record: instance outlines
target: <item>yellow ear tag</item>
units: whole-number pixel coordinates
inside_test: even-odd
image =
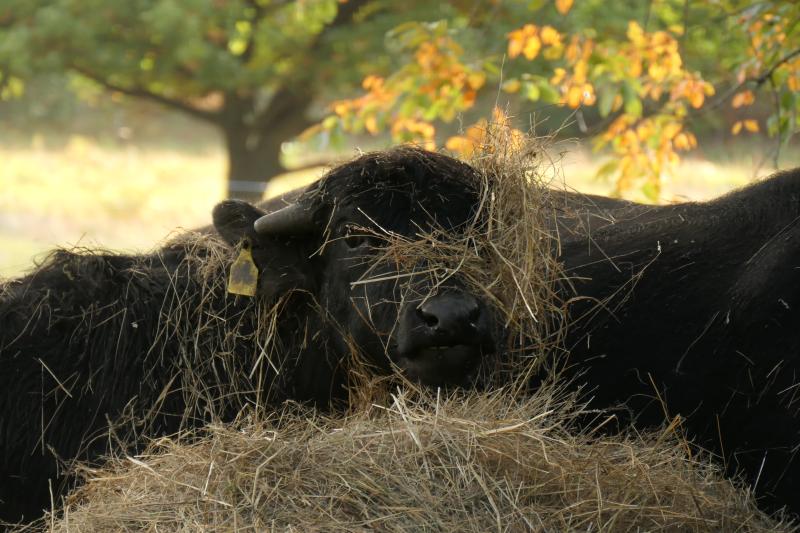
[[[228,283],[227,292],[233,294],[249,296],[255,296],[258,279],[258,269],[253,260],[249,242],[246,239],[242,244],[241,250],[238,256],[231,265]]]

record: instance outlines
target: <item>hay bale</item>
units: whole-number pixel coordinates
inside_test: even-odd
[[[233,426],[214,425],[188,439],[158,439],[139,457],[113,457],[103,469],[84,470],[85,484],[67,498],[67,507],[37,524],[31,530],[62,532],[127,531],[207,531],[230,530],[349,531],[379,530],[396,531],[487,531],[491,530],[602,531],[664,530],[679,531],[797,531],[791,524],[770,518],[758,511],[749,493],[736,489],[706,457],[687,457],[687,445],[670,432],[599,438],[573,429],[572,422],[581,414],[580,405],[551,386],[520,402],[508,389],[492,393],[471,393],[442,398],[411,390],[397,391],[387,407],[373,407],[343,418],[327,418],[299,408],[288,408],[267,420],[244,420]]]

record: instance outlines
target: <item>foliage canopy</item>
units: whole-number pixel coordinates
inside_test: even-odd
[[[595,148],[610,148],[614,158],[600,168],[599,174],[616,179],[618,193],[639,186],[652,199],[658,198],[660,179],[679,162],[679,153],[698,146],[693,124],[705,112],[731,106],[737,118],[730,127],[733,134],[758,132],[764,127],[785,146],[796,131],[800,104],[800,4],[779,1],[749,2],[738,0],[667,0],[607,2],[600,0],[527,1],[489,2],[480,14],[467,4],[454,16],[429,22],[408,22],[396,28],[386,37],[389,50],[403,59],[399,68],[384,75],[368,75],[363,81],[363,95],[333,104],[333,113],[319,128],[333,132],[389,129],[396,141],[419,141],[434,146],[438,124],[449,122],[474,107],[480,91],[500,91],[516,99],[521,110],[548,104],[571,108],[582,133],[592,137]],[[447,148],[467,155],[479,144],[486,129],[485,118],[444,142]],[[494,121],[507,121],[502,110],[494,110]]]
[[[318,134],[327,139],[351,132],[389,132],[394,140],[441,144],[466,156],[480,142],[487,120],[507,120],[499,110],[453,137],[445,124],[478,114],[490,115],[482,102],[509,98],[514,115],[524,116],[533,111],[546,116],[550,105],[571,109],[581,133],[592,138],[596,148],[609,149],[614,156],[599,173],[616,179],[619,191],[641,186],[650,197],[658,197],[660,178],[674,167],[680,153],[696,147],[698,119],[723,110],[732,134],[766,133],[785,145],[796,131],[800,102],[800,4],[778,0],[504,0],[432,2],[375,0],[139,0],[111,3],[104,0],[5,0],[0,6],[0,99],[21,93],[25,80],[42,72],[70,71],[92,80],[110,90],[155,101],[220,127],[228,146],[231,182],[261,182],[279,172],[280,145],[304,131],[306,139]],[[317,125],[310,113],[330,101],[330,115]]]

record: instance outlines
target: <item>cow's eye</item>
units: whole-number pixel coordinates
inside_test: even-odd
[[[343,235],[346,246],[350,249],[355,249],[374,245],[374,239],[362,229],[355,227],[347,226]]]

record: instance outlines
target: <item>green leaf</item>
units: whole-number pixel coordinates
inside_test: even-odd
[[[560,99],[560,93],[553,87],[547,82],[538,84],[540,91],[540,100],[547,103],[557,103]]]
[[[620,164],[618,159],[612,159],[601,165],[595,174],[595,179],[601,181],[609,181],[612,175],[616,173],[618,169]]]
[[[327,117],[322,121],[322,125],[325,130],[332,130],[341,124],[339,117],[332,115]]]
[[[634,96],[624,100],[624,108],[625,112],[635,117],[641,117],[643,109],[641,100],[638,97]]]
[[[599,88],[598,109],[601,117],[607,117],[611,111],[615,97],[616,97],[617,93],[616,89],[613,86],[605,85]]]
[[[541,9],[545,4],[545,0],[529,0],[527,6],[529,11],[537,11]]]
[[[523,86],[523,94],[528,100],[535,101],[539,100],[541,93],[541,89],[536,84],[530,83],[524,83]]]
[[[641,190],[647,199],[653,202],[657,202],[659,198],[659,192],[660,188],[656,182],[649,181],[643,185]]]
[[[768,135],[772,137],[776,136],[779,132],[779,118],[777,114],[772,114],[767,118],[766,122]]]

